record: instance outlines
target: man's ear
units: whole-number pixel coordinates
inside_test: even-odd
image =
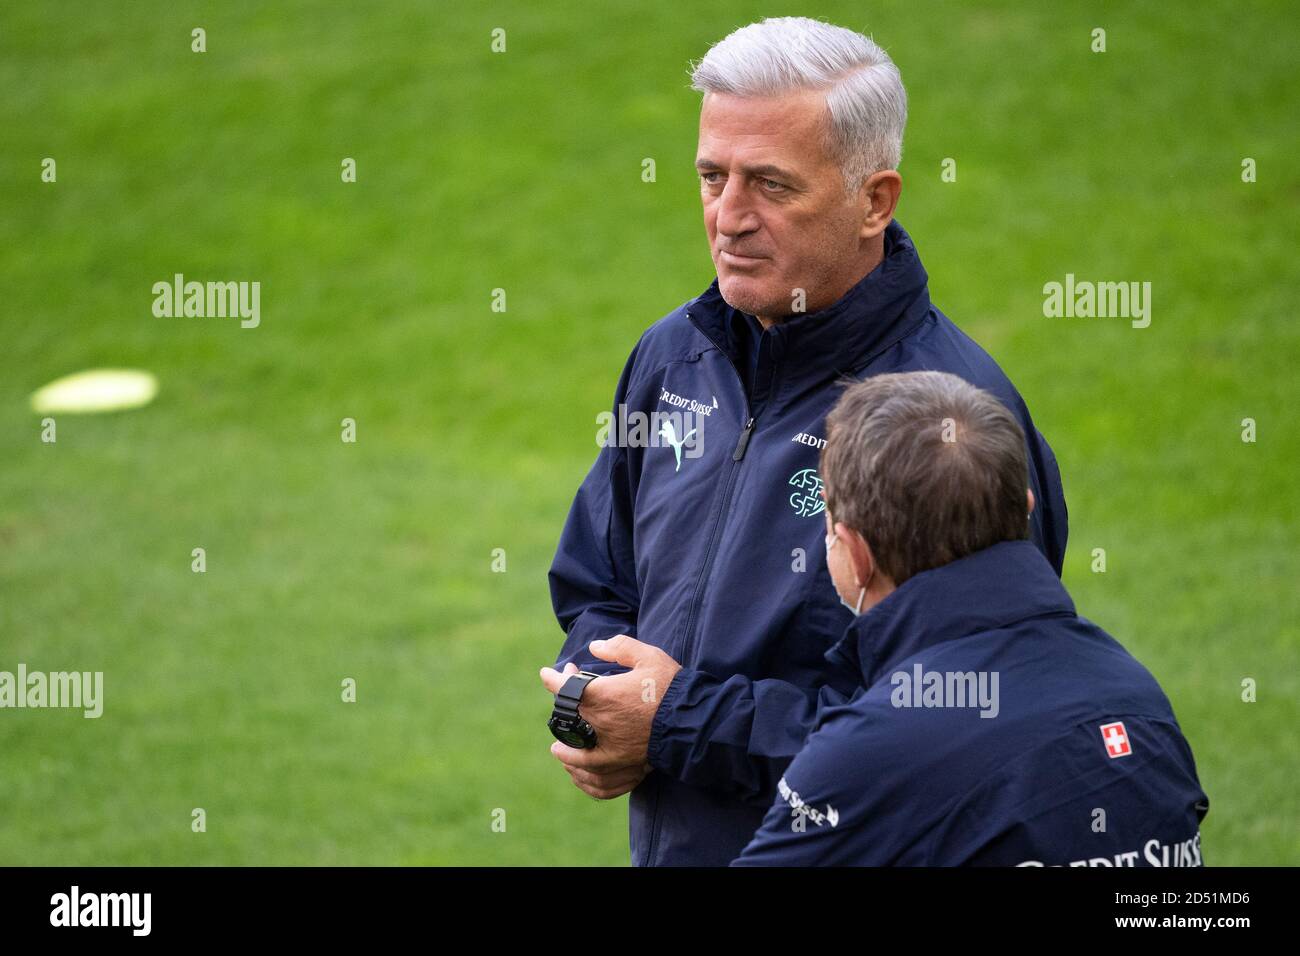
[[[1036,504],[1036,501],[1032,489],[1027,489],[1028,515],[1032,515]]]
[[[849,558],[857,583],[857,587],[868,587],[876,570],[874,557],[868,544],[861,534],[842,523],[836,523],[835,532],[847,550]]]
[[[860,236],[864,239],[873,238],[882,233],[892,221],[901,193],[902,182],[900,174],[895,170],[882,170],[871,175],[863,183],[860,194],[863,199],[864,220]]]

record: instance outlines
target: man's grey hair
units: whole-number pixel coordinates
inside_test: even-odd
[[[950,373],[910,372],[874,376],[847,388],[827,418],[827,443],[821,453],[820,468],[830,517],[860,533],[869,545],[879,568],[898,585],[917,574],[949,563],[1005,540],[1021,540],[1029,537],[1027,452],[1024,432],[1014,415],[1001,401]]]
[[[714,92],[749,97],[780,95],[799,90],[826,90],[826,127],[828,152],[840,165],[847,193],[855,194],[869,174],[899,167],[907,110],[906,95],[898,69],[882,48],[866,36],[848,29],[805,17],[770,18],[739,28],[711,47],[703,59],[692,66],[692,88],[705,93]]]

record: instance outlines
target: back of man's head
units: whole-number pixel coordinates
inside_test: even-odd
[[[1026,539],[1029,534],[1027,495],[1028,475],[1025,435],[1013,414],[995,397],[946,372],[913,372],[875,376],[848,387],[827,418],[827,443],[821,454],[821,471],[830,516],[863,535],[879,567],[897,585],[925,570],[939,567],[1002,541]]]

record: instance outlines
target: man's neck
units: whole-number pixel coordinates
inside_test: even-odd
[[[875,269],[883,261],[884,255],[883,235],[869,244],[869,250],[864,260],[860,262],[858,268],[849,273],[849,278],[838,283],[833,287],[830,296],[806,309],[802,314],[817,312],[834,304]],[[764,330],[791,317],[795,313],[787,313],[783,315],[755,315]]]

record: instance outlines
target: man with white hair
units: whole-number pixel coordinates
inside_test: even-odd
[[[822,703],[842,701],[855,690],[824,657],[854,616],[836,598],[825,567],[818,451],[824,444],[824,419],[844,381],[921,368],[950,372],[993,394],[1008,407],[1024,430],[1034,508],[1030,537],[1060,574],[1066,542],[1066,509],[1056,462],[1016,390],[990,357],[929,302],[925,272],[909,235],[892,219],[901,192],[900,159],[907,100],[897,69],[881,47],[857,32],[805,18],[774,18],[741,28],[713,46],[693,71],[693,87],[703,93],[696,159],[705,226],[718,279],[704,292],[646,330],[626,363],[615,393],[614,417],[677,415],[673,437],[695,431],[690,447],[625,431],[603,448],[573,503],[550,573],[553,605],[567,636],[554,668],[541,669],[543,685],[555,693],[581,668],[604,676],[567,689],[564,702],[595,730],[595,747],[580,749],[557,742],[551,748],[580,789],[603,800],[631,792],[629,836],[635,864],[727,864],[747,845]]]

